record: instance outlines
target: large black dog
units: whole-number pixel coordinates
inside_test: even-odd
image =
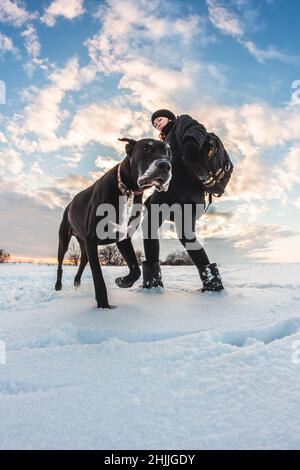
[[[117,227],[121,216],[119,208],[122,196],[134,195],[136,200],[141,201],[141,193],[148,187],[155,186],[158,191],[167,191],[171,177],[171,153],[169,144],[152,139],[144,139],[137,141],[130,139],[124,138],[119,140],[128,142],[125,147],[126,155],[125,159],[106,173],[90,187],[77,194],[65,210],[59,231],[58,263],[57,278],[55,289],[60,290],[62,286],[62,263],[72,235],[76,236],[81,248],[81,259],[79,268],[74,281],[74,285],[79,285],[82,273],[87,263],[90,263],[94,284],[97,307],[109,308],[107,291],[98,257],[97,246],[116,242],[119,249],[129,267],[129,275],[115,280],[120,287],[130,287],[140,277],[140,270],[130,237],[118,240],[117,236],[108,238],[97,231],[98,224],[104,219],[102,208],[108,206],[115,209],[116,217],[115,223]]]

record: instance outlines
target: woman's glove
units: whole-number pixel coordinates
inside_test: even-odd
[[[205,181],[208,176],[207,162],[203,161],[203,156],[200,152],[199,146],[195,139],[191,138],[184,140],[182,147],[182,160],[185,168],[190,177],[195,181],[200,182]]]

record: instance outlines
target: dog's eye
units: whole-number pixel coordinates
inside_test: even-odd
[[[149,150],[149,147],[148,146],[144,146],[143,148],[143,152],[144,150],[145,152]]]

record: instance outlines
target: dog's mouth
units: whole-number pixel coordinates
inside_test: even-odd
[[[155,186],[155,189],[160,192],[162,191],[166,192],[168,189],[171,178],[171,176],[167,177],[163,176],[159,176],[155,177],[152,175],[153,176],[142,175],[138,180],[138,184],[141,189],[146,189]]]
[[[140,188],[145,189],[154,186],[157,191],[167,191],[169,186],[172,175],[171,169],[171,165],[167,162],[162,159],[157,159],[159,160],[154,161],[138,179],[137,182]]]

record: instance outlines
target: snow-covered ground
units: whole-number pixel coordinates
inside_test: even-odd
[[[89,267],[84,274],[82,286],[76,291],[72,285],[76,267],[64,267],[63,289],[60,293],[54,292],[56,266],[16,265],[0,265],[0,340],[6,344],[6,365],[2,343],[0,351],[0,449],[82,449],[209,449],[254,448],[259,449],[300,448],[300,359],[295,348],[300,347],[300,302],[300,264],[220,266],[227,292],[212,294],[199,292],[200,282],[195,267],[162,267],[166,288],[164,292],[145,291],[137,286],[125,291],[114,286],[114,279],[124,268],[104,268],[104,274],[108,285],[110,302],[118,307],[111,310],[96,310]]]

